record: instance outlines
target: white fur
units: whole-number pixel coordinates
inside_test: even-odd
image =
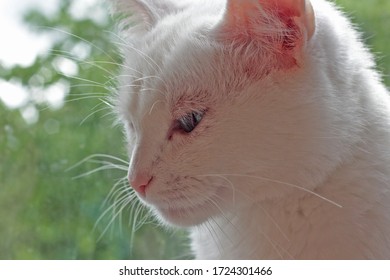
[[[323,0],[312,0],[315,16],[315,33],[301,48],[298,66],[288,70],[274,70],[259,79],[245,77],[239,63],[255,54],[247,52],[248,57],[243,57],[231,50],[227,53],[215,36],[224,17],[225,1],[178,1],[180,5],[171,3],[164,6],[165,1],[129,0],[112,0],[121,3],[121,12],[130,14],[132,8],[144,13],[143,5],[154,11],[147,29],[127,26],[124,30],[127,46],[123,51],[125,60],[117,102],[119,114],[125,125],[129,143],[130,173],[142,172],[154,177],[143,199],[164,223],[188,227],[191,233],[193,250],[197,259],[385,259],[390,257],[390,102],[388,93],[375,72],[373,60],[349,22],[332,4]],[[207,112],[198,127],[190,134],[174,133],[170,141],[167,136],[174,120],[189,111],[207,108]],[[152,5],[158,2],[158,9]]]

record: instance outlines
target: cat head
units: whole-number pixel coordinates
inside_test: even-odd
[[[266,199],[273,191],[260,188],[255,174],[270,174],[282,164],[280,154],[289,155],[283,137],[274,137],[279,132],[291,128],[291,121],[288,115],[280,118],[280,113],[287,108],[288,100],[280,102],[290,92],[299,91],[289,77],[304,67],[304,48],[314,33],[314,15],[309,0],[230,0],[226,1],[112,0],[116,12],[122,14],[121,29],[123,36],[123,48],[124,62],[117,99],[117,110],[125,128],[130,158],[129,181],[143,202],[151,206],[162,220],[169,223],[184,226],[196,225],[216,215],[223,215],[233,209],[251,201]]]

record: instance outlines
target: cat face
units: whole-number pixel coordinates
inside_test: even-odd
[[[291,121],[288,115],[281,119],[280,114],[288,102],[280,102],[280,97],[286,95],[286,85],[281,82],[284,76],[279,74],[299,68],[300,51],[313,30],[312,18],[306,1],[285,1],[276,7],[274,1],[217,1],[206,9],[199,3],[191,5],[176,5],[166,1],[117,1],[120,12],[134,11],[141,19],[136,20],[137,26],[124,30],[127,45],[123,48],[125,59],[117,102],[118,112],[124,124],[130,158],[129,181],[143,202],[149,205],[163,221],[182,226],[196,225],[216,215],[225,215],[232,209],[248,203],[248,198],[255,202],[266,197],[254,177],[259,169],[265,174],[272,174],[272,170],[280,163],[279,153],[289,154],[284,149],[284,140],[275,137],[279,130],[285,132]]]

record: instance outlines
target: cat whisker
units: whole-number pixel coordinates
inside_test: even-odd
[[[98,99],[102,97],[102,95],[88,95],[90,96],[78,97],[80,98],[75,98],[68,100],[65,101],[65,103],[75,102],[78,101],[83,100],[94,99]],[[100,94],[99,92],[98,94]]]
[[[101,99],[99,100],[109,108],[113,109],[115,106],[113,100],[111,98],[107,98],[105,99]],[[112,112],[113,114],[115,113],[113,112]],[[111,102],[113,103],[110,103]]]
[[[265,208],[260,205],[261,204],[260,202],[253,199],[253,197],[252,197],[238,188],[235,188],[232,182],[225,177],[225,176],[218,175],[215,177],[223,178],[221,179],[226,179],[230,184],[233,191],[233,200],[235,200],[235,192],[237,191],[243,196],[248,200],[252,202],[252,203],[256,203],[263,211],[266,215],[276,227],[278,230],[287,241],[289,241],[289,239],[285,233],[283,231],[279,225],[273,218],[265,209]],[[199,175],[202,176],[214,176],[216,175],[205,174],[203,175]]]
[[[227,245],[221,242],[223,236],[232,244],[233,244],[233,240],[232,240],[231,236],[226,233],[218,222],[215,218],[216,217],[209,217],[211,218],[207,221],[210,223],[211,228],[212,228],[217,240],[221,247],[223,252],[224,245]],[[218,230],[221,234],[218,234],[217,231]],[[218,228],[216,228],[213,226],[214,225]],[[211,225],[211,221],[213,222]]]
[[[117,182],[114,186],[110,193],[107,197],[103,202],[103,206],[109,202],[111,200],[113,201],[111,205],[107,207],[107,209],[102,213],[103,217],[108,211],[112,210],[124,199],[129,199],[127,198],[136,199],[135,194],[131,192],[127,186],[123,185],[114,191],[113,192],[114,188],[118,186],[120,182]]]
[[[159,64],[152,58],[144,52],[137,48],[129,44],[125,45],[126,48],[133,50],[139,54],[140,54],[143,59],[147,62],[150,67],[156,70],[157,69],[159,72],[163,72]],[[154,65],[154,66],[151,64],[152,62]],[[157,68],[155,68],[156,66]]]
[[[270,214],[265,209],[265,208],[260,205],[260,202],[254,200],[253,197],[242,191],[241,190],[234,187],[233,183],[224,176],[220,175],[205,174],[203,175],[198,175],[201,177],[210,177],[208,176],[216,177],[224,179],[226,179],[227,182],[229,182],[231,187],[233,191],[233,201],[234,201],[233,205],[235,205],[235,192],[237,191],[247,199],[253,203],[256,203],[262,210],[275,226],[277,229],[288,242],[290,241],[289,239],[280,226]]]
[[[102,232],[98,239],[99,240],[101,239],[118,216],[120,216],[124,208],[129,205],[136,199],[135,196],[130,196],[126,195],[119,199],[105,211],[103,213],[100,218],[99,218],[95,224],[96,226],[106,214],[111,211],[112,215],[107,225]],[[94,230],[96,227],[95,225]]]
[[[87,84],[74,84],[69,86],[70,89],[75,88],[81,88],[85,87],[90,88],[92,87],[97,88],[95,87],[101,88],[105,90],[108,90],[107,85],[101,84],[98,85],[90,83],[85,83]],[[72,94],[75,95],[79,95],[90,94],[88,93],[80,93],[76,94]]]
[[[226,214],[222,209],[218,203],[211,197],[212,198],[208,197],[208,198],[204,196],[204,198],[214,206],[220,213],[223,219],[224,220],[231,226],[239,233],[240,233],[240,229],[236,227],[237,226],[233,223],[232,223],[231,219],[228,218]],[[227,233],[225,233],[217,222],[216,223],[217,225],[220,229],[223,234],[229,239],[231,238],[225,234]],[[213,219],[215,220],[214,217]]]
[[[93,112],[88,115],[81,121],[79,125],[81,126],[82,125],[91,117],[96,114],[102,111],[108,110],[110,109],[105,106],[101,108],[97,109],[97,107],[102,105],[103,104],[99,104],[97,105],[92,108]]]
[[[95,163],[100,164],[103,166],[116,167],[118,170],[127,171],[127,165],[115,163],[109,161],[101,160],[94,160],[92,159],[87,162],[91,163]]]
[[[111,189],[106,198],[103,202],[102,204],[103,206],[108,204],[109,202],[109,201],[113,200],[115,201],[118,196],[119,196],[123,193],[127,193],[131,195],[131,192],[127,182],[127,177],[123,177],[116,182]],[[121,185],[123,186],[119,187],[117,187]]]
[[[269,212],[265,210],[265,208],[260,205],[259,204],[258,202],[257,205],[259,205],[260,208],[271,221],[277,229],[282,235],[285,240],[289,242],[290,242],[290,239],[288,237],[277,222],[276,221],[269,213]]]
[[[127,161],[115,156],[106,154],[95,154],[88,156],[83,159],[65,170],[65,172],[67,172],[74,169],[87,162],[96,158],[104,158],[114,160],[118,162],[123,164],[124,167],[124,165],[128,166],[128,161]]]
[[[92,97],[98,96],[100,97],[106,95],[106,93],[104,92],[87,92],[85,93],[81,93],[73,94],[75,93],[68,94],[68,96],[73,97],[85,97],[94,96]]]
[[[105,85],[99,82],[94,81],[89,79],[83,78],[80,77],[67,75],[63,73],[61,73],[61,75],[69,79],[77,80],[79,81],[86,82],[91,84],[91,86],[102,86],[106,88]]]
[[[209,232],[212,239],[220,255],[222,254],[223,250],[222,245],[219,239],[218,240],[218,236],[215,232],[210,221],[206,221],[206,222],[201,224],[198,229],[199,231],[203,231],[202,227],[203,227]]]
[[[113,125],[115,126],[118,122],[117,118],[116,120],[117,115],[114,113],[116,112],[114,112],[110,110],[111,111],[109,111],[105,114],[101,116],[102,119],[107,118],[109,116],[111,116],[113,119]]]
[[[132,231],[137,232],[140,228],[146,224],[146,220],[148,219],[148,216],[144,214],[145,210],[145,205],[140,203],[139,202],[135,211],[134,218],[134,222],[136,223],[133,223]],[[140,219],[138,219],[138,217],[143,217]]]
[[[113,169],[120,170],[125,170],[124,168],[118,165],[110,164],[103,166],[93,169],[92,170],[81,174],[74,177],[73,178],[73,179],[77,179],[88,176],[94,173],[105,170],[109,170]]]
[[[273,242],[271,238],[267,235],[264,232],[261,228],[261,224],[257,224],[257,229],[266,239],[271,245],[277,253],[281,258],[282,259],[284,259],[282,255],[278,249],[276,248],[278,247],[284,252],[292,259],[294,259],[294,257],[284,248],[278,243]],[[274,225],[278,228],[280,232],[289,243],[290,241],[287,237],[283,232],[278,224],[275,221]],[[266,214],[269,217],[274,221],[274,220],[267,212],[262,206],[261,208]],[[256,250],[255,247],[254,250]]]
[[[232,190],[232,201],[233,205],[236,205],[236,189],[232,181],[227,178],[226,177],[222,175],[208,174],[204,174],[200,175],[196,175],[196,177],[211,177],[209,176],[220,178],[224,180],[228,183]]]
[[[51,52],[56,55],[75,61],[81,66],[85,65],[89,65],[99,69],[107,74],[111,77],[115,75],[115,73],[111,72],[106,68],[98,64],[98,63],[102,64],[106,64],[118,66],[123,66],[122,64],[114,62],[104,61],[92,61],[82,60],[76,57],[70,52],[62,50],[52,49],[51,48]]]
[[[149,115],[151,115],[154,108],[158,103],[164,103],[164,101],[160,100],[155,101],[152,105],[150,110],[149,111]]]
[[[259,228],[259,233],[264,236],[264,237],[269,243],[274,250],[279,256],[282,260],[284,259],[283,256],[280,251],[277,247],[277,245],[273,242],[271,238],[260,229]],[[257,248],[252,248],[253,252],[254,252],[259,249]]]
[[[57,28],[49,26],[36,26],[36,27],[44,29],[48,29],[65,34],[77,39],[86,43],[87,44],[100,51],[113,61],[115,61],[115,59],[111,56],[103,49],[94,44],[86,39],[74,34],[64,30]]]
[[[339,208],[342,208],[342,205],[339,204],[334,201],[306,188],[303,187],[298,185],[269,178],[251,175],[241,174],[210,174],[210,176],[213,175],[225,176],[240,177],[250,178],[257,179],[265,181],[282,185],[292,187],[310,194],[319,198]]]
[[[140,72],[139,74],[141,74],[141,77],[139,77],[132,82],[141,82],[146,81],[150,79],[158,79],[164,83],[166,82],[161,78],[162,77],[156,75],[142,76],[144,74]],[[133,78],[137,77],[133,75],[123,74],[121,75],[117,76],[120,77],[129,77]]]

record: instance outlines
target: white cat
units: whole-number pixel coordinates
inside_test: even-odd
[[[188,227],[191,233],[193,252],[198,259],[375,259],[390,258],[390,98],[376,71],[373,59],[346,17],[326,0],[195,0],[191,1],[145,0],[112,0],[115,11],[125,15],[121,25],[126,42],[123,49],[124,65],[116,101],[119,115],[124,124],[130,155],[129,180],[139,197],[166,224]]]

